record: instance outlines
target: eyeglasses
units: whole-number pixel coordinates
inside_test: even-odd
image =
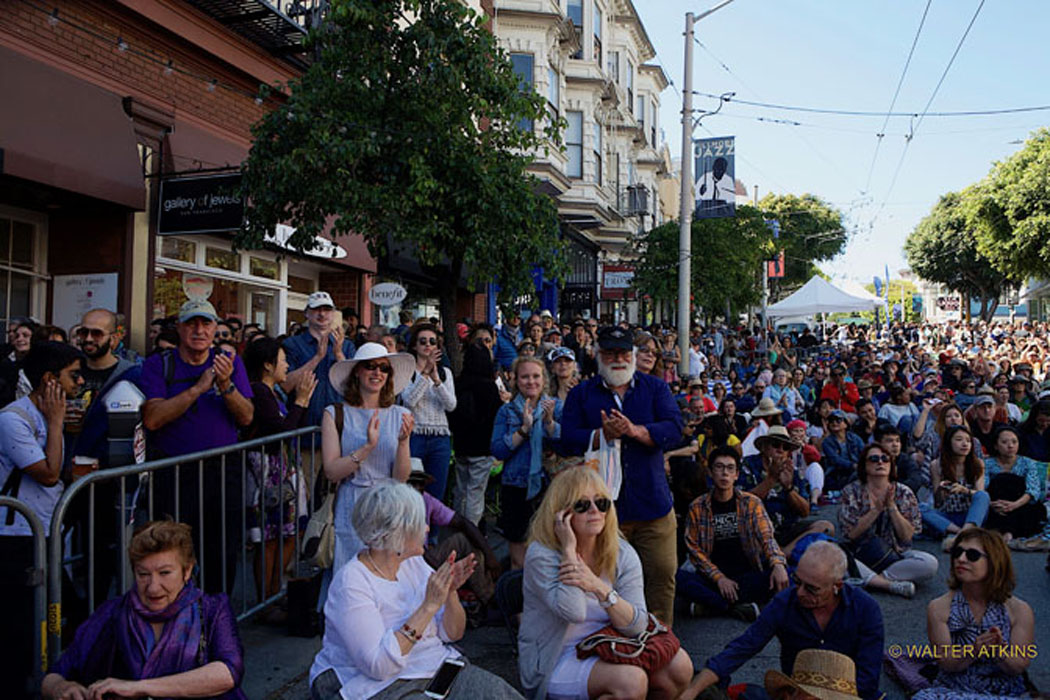
[[[423,337],[417,339],[417,345],[424,346],[428,345],[432,346],[436,346],[440,343],[436,337]]]
[[[802,581],[797,574],[793,574],[791,578],[793,583],[798,587],[802,589],[807,593],[814,596],[818,595],[823,591],[823,587],[818,586]]]
[[[230,339],[233,335],[228,331],[220,331],[216,333],[216,338],[225,339]]]
[[[891,461],[891,457],[887,455],[883,454],[869,454],[866,460],[870,463],[888,463]]]
[[[735,472],[737,468],[736,464],[732,463],[717,463],[711,466],[711,472]]]
[[[88,328],[82,327],[77,329],[76,334],[80,339],[85,339],[90,335],[91,338],[95,340],[100,340],[106,336],[107,332],[101,329],[95,328]]]
[[[964,555],[969,562],[977,562],[983,557],[988,555],[974,548],[964,548],[959,545],[954,545],[950,551],[950,556],[953,561]]]
[[[393,372],[391,364],[372,361],[367,362],[362,362],[361,365],[366,371],[375,371],[377,370],[384,374],[390,375]]]
[[[593,500],[587,499],[580,499],[575,502],[572,507],[575,513],[580,514],[586,513],[590,510],[592,503],[599,512],[606,513],[609,509],[611,505],[611,500],[604,497],[600,497]]]

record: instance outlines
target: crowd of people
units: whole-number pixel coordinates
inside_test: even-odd
[[[249,550],[258,600],[279,594],[310,510],[328,485],[334,493],[333,554],[317,604],[325,620],[322,647],[309,673],[313,697],[400,698],[452,677],[448,698],[519,697],[518,689],[466,660],[452,644],[485,618],[500,578],[520,576],[523,604],[518,640],[519,686],[529,698],[689,697],[724,692],[732,674],[777,636],[782,664],[746,697],[825,697],[817,678],[832,678],[838,697],[878,698],[885,626],[875,592],[911,598],[938,573],[938,558],[916,542],[928,538],[950,555],[949,591],[928,605],[931,644],[1031,645],[1035,626],[1031,607],[1014,596],[1014,553],[1050,551],[1046,499],[1050,433],[1050,356],[1046,324],[1019,322],[838,328],[824,337],[718,325],[693,329],[683,358],[673,329],[539,314],[510,314],[498,328],[465,319],[446,332],[439,320],[401,315],[399,327],[368,326],[322,291],[309,295],[304,322],[281,337],[217,313],[209,301],[188,300],[176,316],[151,324],[151,352],[142,359],[125,347],[121,317],[104,308],[88,312],[71,334],[27,322],[11,325],[0,371],[0,480],[47,524],[65,486],[83,474],[111,467],[103,399],[121,381],[139,388],[148,459],[172,457],[318,425],[317,439],[246,454],[248,479],[216,457],[195,468],[155,472],[152,516],[122,553],[107,509],[86,510],[73,525],[95,517],[94,611],[70,612],[76,635],[44,681],[43,694],[56,699],[138,695],[239,697],[244,660],[229,602],[243,551]],[[1021,696],[1026,660],[976,661],[945,658],[922,697]],[[0,525],[2,608],[12,622],[31,624],[30,590],[14,572],[32,560],[28,525],[12,511]],[[676,612],[693,617],[732,616],[751,625],[697,670],[673,634]],[[645,639],[646,653],[625,663],[615,640]],[[1,661],[10,679],[28,676],[28,653]],[[125,555],[135,576],[131,591],[114,590]],[[95,498],[116,500],[114,484],[100,481]]]

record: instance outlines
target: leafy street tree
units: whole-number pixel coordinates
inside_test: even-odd
[[[915,312],[912,303],[912,299],[917,289],[914,283],[908,280],[896,279],[890,279],[888,292],[884,288],[883,293],[887,295],[887,309],[892,320],[894,316],[894,305],[901,305],[903,317],[903,321],[909,323],[921,321],[921,313]],[[861,312],[856,315],[874,320],[874,312]],[[872,282],[864,286],[869,293],[875,294],[875,286]],[[885,323],[885,318],[880,310],[880,323]]]
[[[691,282],[694,306],[701,307],[709,318],[724,313],[727,303],[736,310],[761,302],[761,265],[773,252],[772,235],[760,210],[748,205],[737,206],[735,218],[693,220],[691,228],[692,239]],[[640,261],[636,271],[635,286],[656,300],[671,301],[677,298],[678,224],[672,221],[649,231],[640,243]]]
[[[287,100],[255,125],[253,146],[244,167],[243,186],[247,199],[246,226],[235,242],[243,248],[262,247],[264,236],[280,222],[296,228],[289,245],[300,250],[311,250],[316,236],[330,224],[334,235],[360,234],[377,257],[393,248],[411,250],[437,283],[445,328],[453,328],[458,283],[463,277],[474,290],[491,281],[499,283],[501,303],[532,294],[532,267],[539,264],[554,278],[564,274],[565,266],[555,206],[526,172],[531,152],[561,145],[561,124],[545,118],[543,97],[521,87],[508,58],[479,17],[457,0],[333,0],[327,20],[310,38],[316,60],[302,76],[286,86]],[[455,349],[456,333],[447,333],[450,349]]]
[[[777,248],[785,252],[785,276],[775,281],[771,280],[771,299],[776,300],[786,292],[802,285],[819,272],[815,263],[832,259],[843,251],[849,238],[842,213],[815,195],[768,194],[759,201],[759,207],[766,218],[779,220],[780,232]]]
[[[951,192],[943,195],[931,211],[917,226],[904,243],[909,266],[923,279],[942,284],[952,291],[981,301],[981,318],[988,321],[994,313],[1001,291],[1008,281],[980,252],[973,219],[969,215],[983,198],[976,188],[971,187],[961,193]]]
[[[1021,150],[994,165],[989,175],[978,188],[972,207],[972,216],[975,223],[978,251],[999,271],[1012,280],[1023,280],[1031,276],[1050,277],[1050,129],[1042,128],[1032,134]]]

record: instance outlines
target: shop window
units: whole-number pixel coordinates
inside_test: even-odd
[[[33,269],[33,251],[34,225],[21,221],[12,221],[12,227],[10,264],[16,268]]]
[[[161,256],[168,259],[181,261],[192,264],[196,262],[196,244],[193,242],[171,237],[161,237]]]
[[[36,270],[37,228],[33,223],[13,218],[0,217],[0,324],[6,327],[10,320],[34,316],[37,310],[34,306],[34,291],[39,284],[33,274]]]
[[[288,284],[291,292],[300,294],[309,295],[315,291],[315,283],[312,279],[300,277],[289,274],[288,277]]]
[[[206,248],[205,266],[209,267],[234,272],[241,272],[241,266],[240,255],[232,251],[210,246]]]
[[[265,259],[252,256],[249,259],[249,273],[253,276],[274,280],[278,280],[280,276],[279,264],[275,261]]]

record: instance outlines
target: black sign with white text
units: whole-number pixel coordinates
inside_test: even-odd
[[[197,234],[239,230],[242,226],[244,206],[239,190],[241,179],[240,173],[191,177],[184,177],[161,180],[158,231],[158,235],[181,234]]]

